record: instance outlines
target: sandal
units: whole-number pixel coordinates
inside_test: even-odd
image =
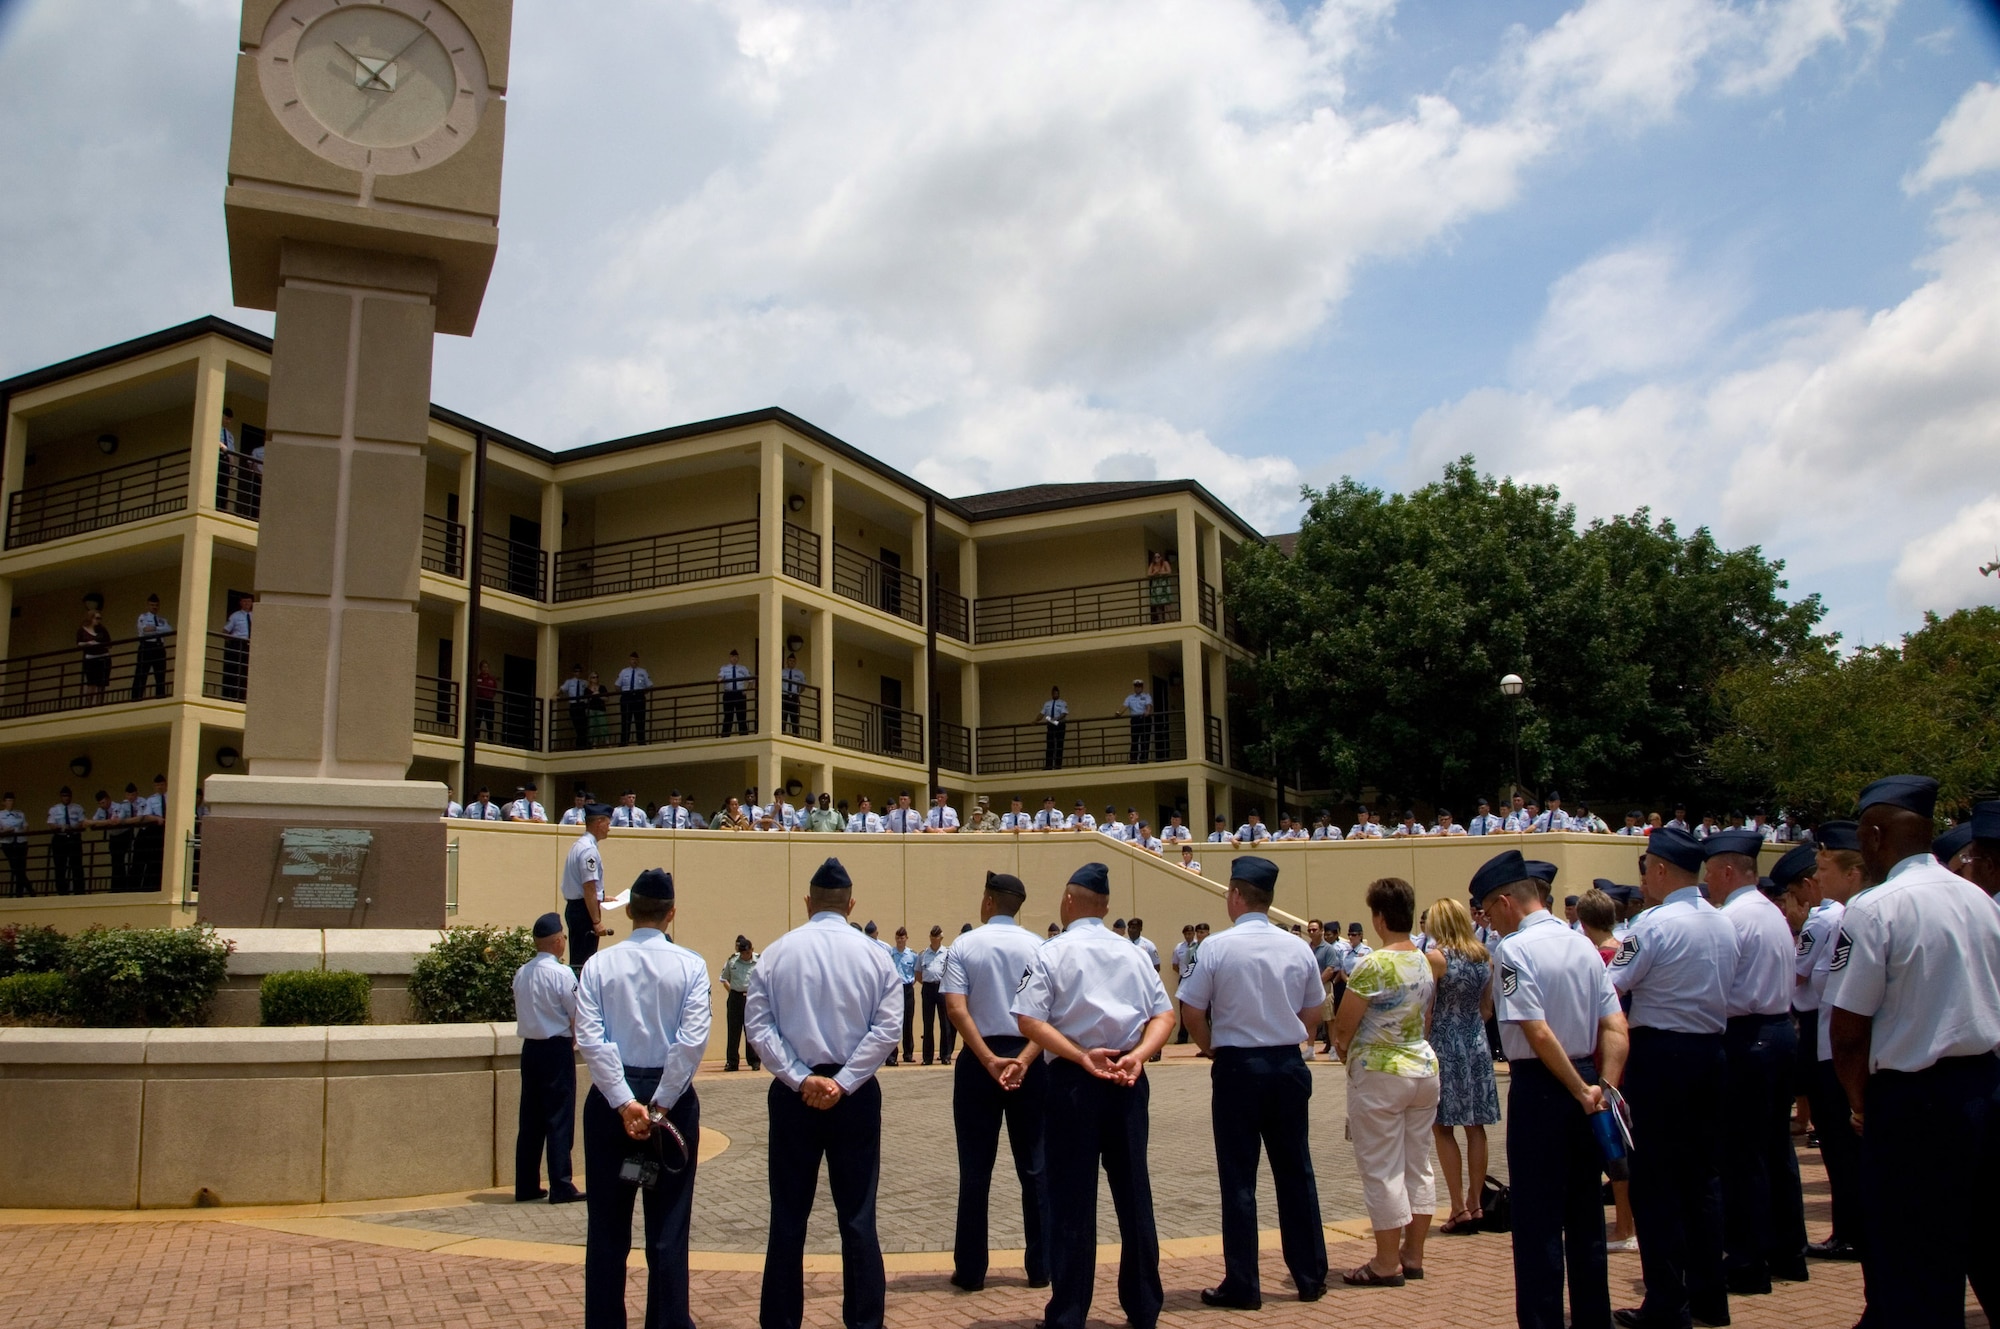
[[[1480,1222],[1470,1209],[1462,1209],[1455,1212],[1443,1223],[1438,1225],[1437,1232],[1449,1235],[1468,1235],[1480,1231]]]
[[[1360,1287],[1402,1287],[1405,1283],[1405,1274],[1400,1271],[1391,1275],[1383,1275],[1374,1270],[1372,1263],[1366,1263],[1344,1273],[1341,1278],[1346,1285]]]

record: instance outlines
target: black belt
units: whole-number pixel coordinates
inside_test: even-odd
[[[523,1041],[527,1043],[548,1044],[560,1043],[566,1046],[573,1046],[571,1035],[556,1035],[546,1037],[524,1037]]]
[[[1552,1080],[1558,1078],[1536,1055],[1521,1059],[1511,1059],[1509,1065],[1510,1075],[1518,1078],[1524,1073],[1539,1072]],[[1568,1058],[1569,1062],[1586,1084],[1595,1084],[1599,1078],[1594,1055]]]
[[[660,1067],[645,1068],[641,1067],[621,1066],[622,1073],[628,1081],[634,1078],[650,1077],[657,1078],[663,1076],[664,1068]]]
[[[1871,1072],[1871,1078],[1888,1077],[1914,1077],[1955,1070],[1973,1068],[1992,1061],[2000,1054],[1989,1052],[1964,1056],[1939,1058],[1929,1066],[1913,1071],[1904,1071],[1883,1069]]]
[[[1280,1055],[1288,1052],[1296,1056],[1300,1055],[1298,1045],[1293,1044],[1263,1047],[1233,1046],[1211,1047],[1211,1059],[1218,1063],[1241,1060],[1257,1057],[1266,1057]]]
[[[1758,1014],[1754,1013],[1728,1017],[1727,1022],[1727,1030],[1734,1031],[1756,1027],[1775,1022],[1787,1021],[1791,1018],[1789,1013],[1771,1014]]]
[[[829,1063],[811,1066],[810,1071],[811,1075],[823,1078],[832,1078],[836,1076],[844,1069],[843,1065]]]

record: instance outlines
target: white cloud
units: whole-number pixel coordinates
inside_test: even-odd
[[[1894,572],[1894,589],[1904,608],[1914,610],[1929,609],[1941,612],[2000,602],[2000,567],[1991,576],[1981,571],[2000,564],[2000,494],[1993,494],[1960,508],[1944,525],[1911,541],[1905,548]]]
[[[1903,182],[1907,192],[1916,193],[1946,182],[1959,180],[2000,167],[2000,85],[1982,82],[1967,91],[1934,133],[1924,163]]]
[[[1533,339],[1520,358],[1520,372],[1560,396],[1575,387],[1605,378],[1678,367],[1704,349],[1737,312],[1744,298],[1744,284],[1688,271],[1678,246],[1655,237],[1602,254],[1561,277],[1550,289],[1546,310]]]

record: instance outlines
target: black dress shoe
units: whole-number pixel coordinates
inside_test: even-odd
[[[1261,1299],[1249,1299],[1223,1293],[1220,1289],[1203,1289],[1200,1294],[1200,1299],[1205,1306],[1217,1308],[1250,1311],[1261,1309]]]
[[[547,1198],[548,1194],[547,1190],[539,1188],[531,1192],[517,1192],[514,1198],[516,1203],[523,1203],[537,1201]]]
[[[587,1197],[585,1192],[578,1190],[573,1190],[565,1194],[551,1195],[549,1202],[555,1205],[578,1203],[585,1201]]]
[[[1613,1313],[1614,1323],[1627,1329],[1691,1329],[1688,1323],[1649,1316],[1639,1307],[1615,1309]]]
[[[1770,1275],[1741,1271],[1725,1275],[1724,1283],[1726,1291],[1732,1296],[1750,1296],[1770,1294],[1772,1290]]]
[[[984,1280],[962,1280],[958,1274],[954,1273],[948,1280],[952,1286],[967,1292],[978,1292],[984,1289]]]
[[[1309,1303],[1318,1301],[1325,1295],[1326,1287],[1324,1283],[1305,1285],[1299,1289],[1298,1297],[1301,1302]]]
[[[1807,1244],[1804,1252],[1809,1258],[1836,1261],[1857,1261],[1862,1257],[1858,1248],[1843,1239],[1831,1237],[1826,1241]]]
[[[1774,1266],[1771,1271],[1771,1278],[1777,1281],[1794,1282],[1810,1282],[1809,1268],[1802,1258],[1796,1264],[1784,1266]]]
[[[1728,1326],[1731,1322],[1726,1299],[1721,1302],[1705,1309],[1696,1305],[1692,1309],[1692,1318],[1698,1324],[1714,1327]]]
[[[1038,1279],[1031,1277],[1027,1280],[1027,1286],[1031,1289],[1044,1289],[1051,1286],[1051,1280],[1045,1276]]]

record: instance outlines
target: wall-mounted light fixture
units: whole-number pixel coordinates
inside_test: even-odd
[[[788,653],[796,654],[804,646],[804,638],[795,634],[786,637],[786,646]]]
[[[787,496],[787,509],[794,513],[802,511],[806,505],[806,498],[803,494],[794,493]]]
[[[803,786],[800,780],[794,778],[787,781],[785,788],[788,795],[794,797],[798,796],[803,791]]]
[[[238,763],[240,756],[239,750],[231,746],[222,746],[217,749],[214,755],[214,760],[217,767],[226,770],[234,768]]]
[[[101,454],[108,456],[113,454],[117,451],[119,444],[119,439],[117,435],[112,433],[106,433],[98,436],[96,441]]]
[[[74,777],[81,779],[89,776],[93,768],[92,761],[88,755],[79,755],[71,760],[69,764],[69,770]]]

